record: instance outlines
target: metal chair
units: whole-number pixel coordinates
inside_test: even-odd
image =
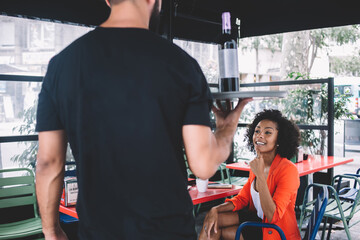
[[[325,186],[324,188],[320,189],[320,191],[314,203],[314,206],[311,212],[310,219],[307,226],[304,238],[302,239],[307,240],[314,240],[316,236],[318,230],[323,217],[328,200],[328,192]],[[281,228],[274,224],[254,222],[243,222],[238,228],[236,234],[235,240],[236,240],[240,239],[240,235],[243,228],[247,226],[252,226],[264,228],[271,228],[276,230],[279,234],[282,240],[286,240],[286,239],[285,235],[281,229]]]
[[[27,219],[9,223],[0,224],[0,239],[9,239],[20,238],[34,235],[42,233],[42,229],[41,220],[38,212],[36,199],[34,175],[31,169],[24,168],[19,168],[15,169],[4,169],[0,170],[0,173],[16,173],[18,176],[0,177],[0,208],[3,209],[31,205],[33,205],[34,217]],[[23,173],[25,172],[28,174],[25,176],[19,176],[19,174]],[[5,175],[10,175],[8,174],[2,174]]]
[[[309,221],[306,229],[304,238],[302,239],[309,240],[314,240],[319,229],[328,201],[328,191],[326,187],[322,187],[324,188],[321,188],[316,200],[315,203],[314,207],[311,213]],[[304,197],[304,201],[305,203],[308,199]],[[300,231],[301,229],[301,224],[300,226]]]
[[[281,229],[281,228],[274,224],[263,223],[257,222],[243,222],[238,228],[236,233],[235,240],[239,240],[240,238],[241,232],[243,229],[244,228],[249,226],[265,228],[272,228],[276,230],[279,234],[282,240],[286,240],[285,234],[284,233]]]
[[[327,187],[329,193],[329,197],[327,205],[325,211],[324,215],[325,221],[323,228],[321,239],[323,239],[325,233],[326,227],[328,220],[330,220],[328,230],[327,239],[330,239],[331,232],[333,221],[342,221],[347,236],[349,240],[351,239],[349,228],[359,222],[359,220],[351,225],[348,224],[356,212],[360,210],[360,208],[357,208],[360,200],[360,194],[357,194],[356,198],[352,202],[345,200],[340,200],[338,193],[334,187],[336,180],[340,179],[348,179],[353,180],[360,184],[360,179],[354,176],[344,175],[336,175],[332,180],[332,185],[316,184],[311,184],[306,188],[305,193],[303,204],[301,208],[300,223],[300,229],[307,214],[312,211],[314,201],[307,202],[309,191],[312,187],[314,189]]]
[[[241,177],[231,176],[230,172],[228,168],[226,168],[226,163],[221,163],[218,169],[220,171],[221,177],[221,183],[227,184],[226,183],[238,186],[244,186],[248,179],[247,177]],[[227,176],[225,178],[224,171],[225,170]]]
[[[353,186],[354,187],[348,187],[340,189],[342,179],[341,175],[338,181],[337,187],[336,189],[338,193],[339,199],[348,201],[352,202],[355,201],[357,195],[359,191],[360,185],[357,184],[357,181],[354,181]],[[360,167],[355,174],[344,174],[344,175],[357,177],[360,178]]]

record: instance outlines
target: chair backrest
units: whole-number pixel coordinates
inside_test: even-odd
[[[279,234],[281,238],[281,240],[286,240],[285,234],[284,233],[281,228],[274,224],[265,223],[259,222],[243,222],[238,228],[236,233],[235,240],[239,240],[240,238],[241,232],[244,227],[253,226],[253,227],[266,228],[271,228],[276,230]]]
[[[316,236],[318,230],[323,217],[328,200],[328,191],[326,187],[322,187],[319,192],[313,209],[308,223],[304,238],[302,239],[309,240],[314,240]]]
[[[34,209],[34,213],[35,217],[38,217],[38,213],[37,209],[35,187],[35,181],[33,171],[27,168],[18,168],[14,169],[0,169],[0,173],[10,173],[8,177],[3,176],[9,174],[1,174],[3,175],[0,179],[0,208],[6,208],[22,206],[29,205],[33,205]],[[23,175],[24,171],[27,175]],[[11,176],[15,174],[17,176]]]
[[[356,173],[357,177],[360,177],[360,168],[359,168]],[[357,181],[355,181],[354,184],[354,189],[356,189],[357,183]]]

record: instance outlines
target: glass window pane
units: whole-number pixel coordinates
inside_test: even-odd
[[[21,167],[34,168],[36,160],[38,149],[38,141],[27,141],[25,142],[1,143],[0,144],[0,169]],[[71,152],[69,145],[68,146],[66,156],[66,161],[74,161],[74,158]]]
[[[13,168],[24,167],[28,167],[32,168],[34,165],[36,159],[37,147],[37,142],[33,141],[31,142],[27,142],[5,143],[1,143],[0,146],[0,169]]]
[[[1,82],[4,86],[5,92],[0,93],[0,136],[27,135],[34,134],[36,117],[37,98],[41,87],[41,83],[33,82],[15,82],[5,81]]]
[[[67,46],[74,40],[93,29],[91,28],[43,21],[26,19],[6,16],[0,16],[0,74],[28,75],[37,76],[41,76],[45,74],[49,60],[56,54]],[[2,87],[0,86],[0,92]]]
[[[184,50],[191,56],[197,60],[206,78],[209,83],[218,83],[218,49],[217,45],[213,44],[209,44],[189,41],[180,40],[178,39],[174,39],[174,43],[176,44]]]
[[[46,72],[49,60],[57,53],[63,49],[74,40],[91,30],[91,28],[27,19],[4,16],[0,16],[0,70],[0,74],[17,75],[44,76]],[[6,81],[6,79],[0,79],[0,136],[27,135],[34,134],[36,108],[38,95],[41,87],[41,83],[33,82],[20,82]],[[7,34],[1,34],[4,30]]]

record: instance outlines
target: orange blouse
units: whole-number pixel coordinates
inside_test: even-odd
[[[299,174],[297,168],[292,162],[285,158],[281,158],[280,155],[277,155],[271,165],[267,179],[267,184],[272,198],[276,205],[276,209],[271,222],[268,221],[264,214],[262,222],[275,224],[283,230],[287,239],[301,239],[299,230],[297,224],[295,212],[295,205],[297,193],[300,183]],[[226,202],[231,201],[235,207],[233,211],[237,211],[248,206],[250,211],[254,211],[256,212],[250,192],[251,185],[255,177],[254,173],[250,171],[249,179],[237,196],[236,196],[231,199],[226,199]],[[268,228],[263,228],[263,239],[280,239],[280,237],[276,230]]]

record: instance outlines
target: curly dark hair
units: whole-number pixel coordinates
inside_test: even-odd
[[[297,125],[291,121],[285,118],[280,111],[272,109],[266,110],[266,109],[261,112],[257,113],[252,123],[248,125],[248,128],[245,135],[245,141],[247,141],[247,145],[252,152],[255,152],[255,147],[253,143],[253,135],[256,127],[259,122],[263,120],[269,120],[277,123],[278,127],[278,134],[277,143],[278,145],[277,152],[280,156],[284,158],[291,159],[298,152],[298,148],[300,140],[300,134],[299,129]]]

